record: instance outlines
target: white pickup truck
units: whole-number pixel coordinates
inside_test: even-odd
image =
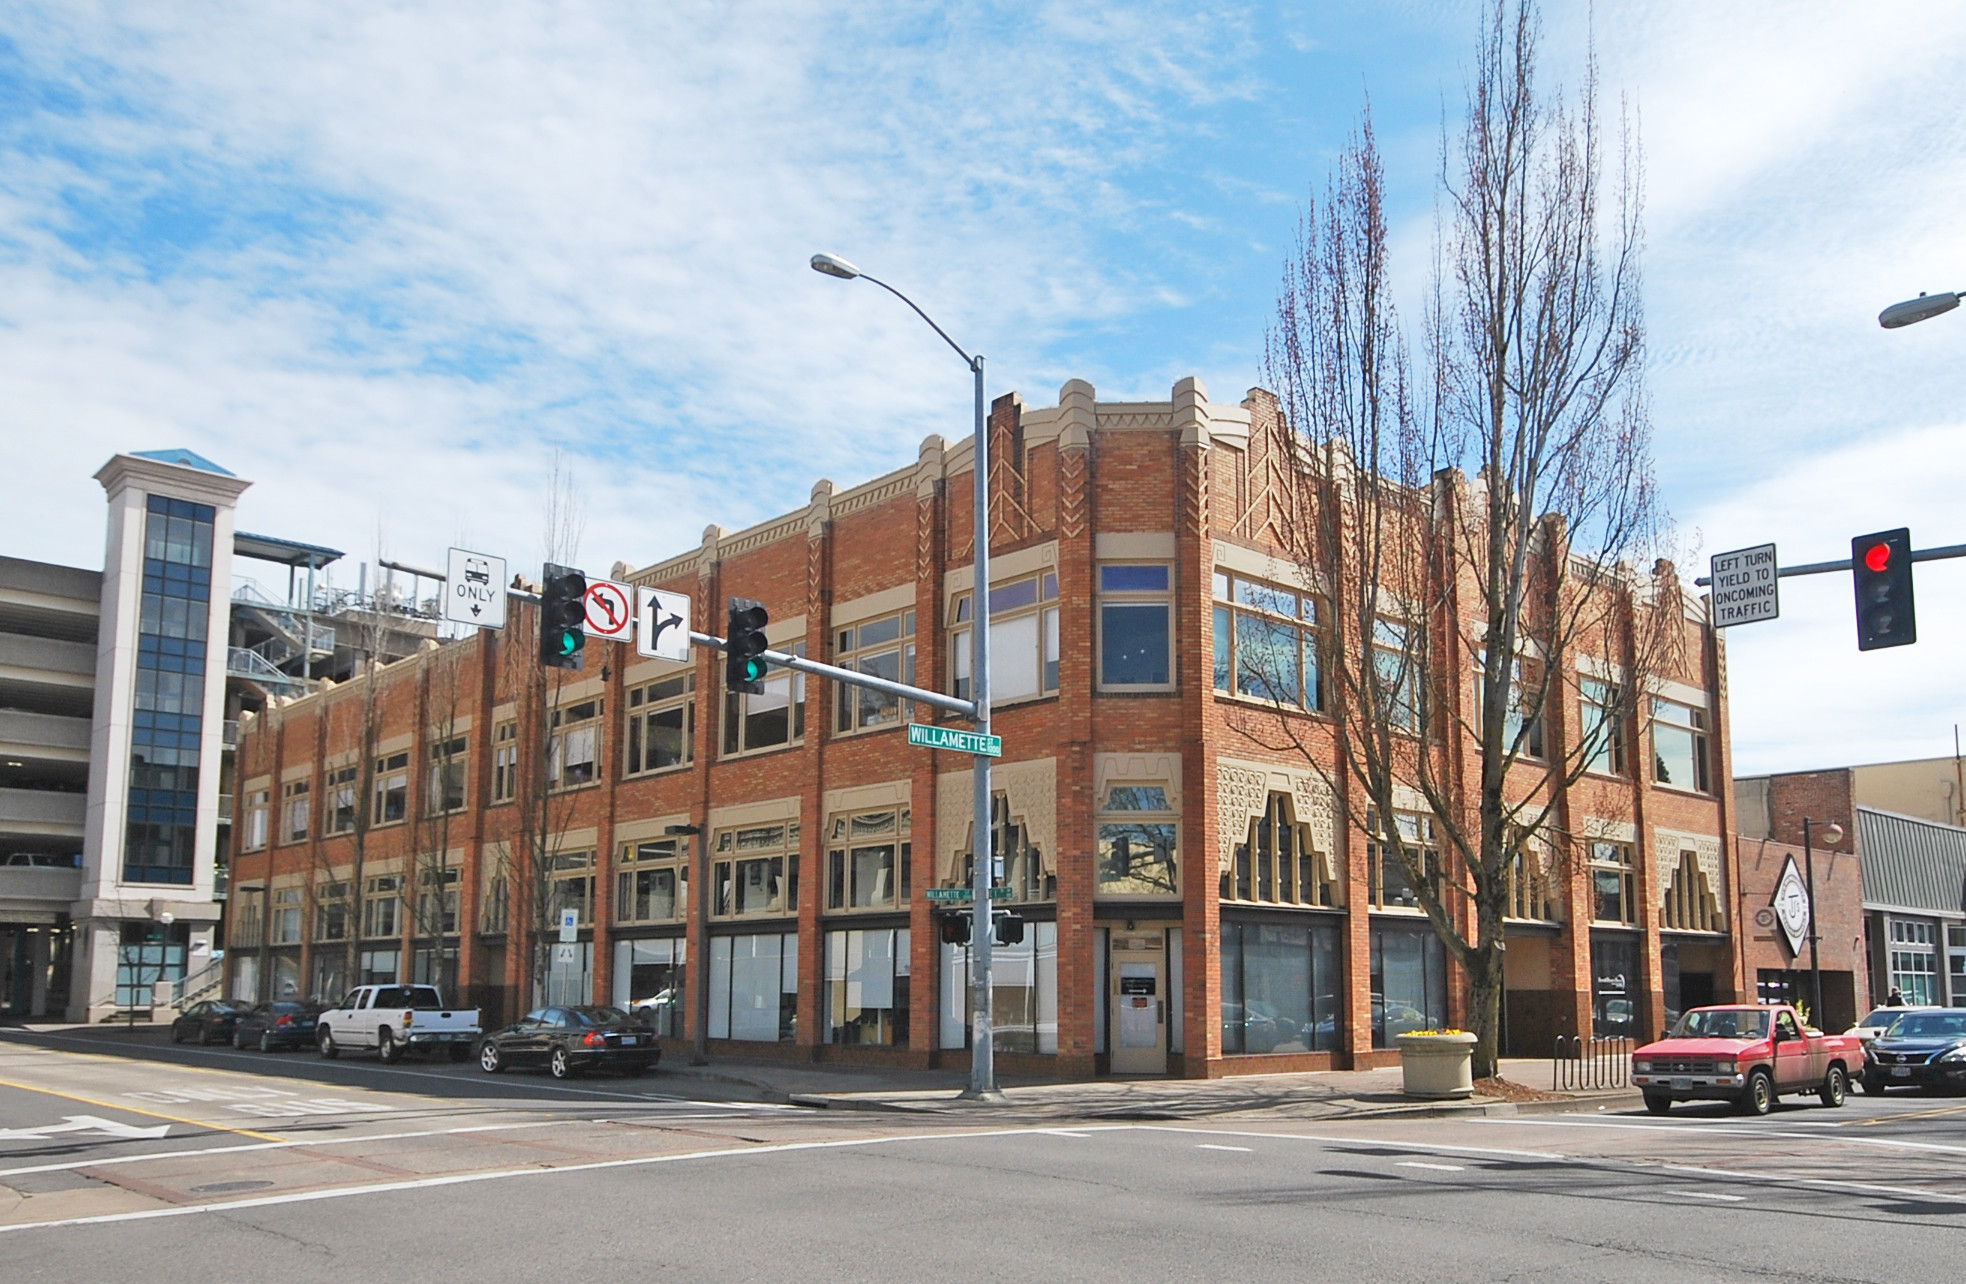
[[[384,1063],[395,1062],[411,1050],[433,1051],[440,1047],[447,1049],[452,1060],[467,1060],[481,1033],[478,1011],[448,1009],[437,987],[421,985],[371,985],[354,988],[333,1007],[320,1013],[315,1024],[319,1053],[330,1060],[346,1049],[375,1049]]]

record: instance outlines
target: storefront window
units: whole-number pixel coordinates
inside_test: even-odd
[[[1241,923],[1225,919],[1222,924],[1222,1041],[1225,1054],[1326,1051],[1338,1048],[1342,1020],[1340,1004],[1340,929],[1335,923],[1295,924]]]
[[[992,949],[992,995],[994,1046],[1003,1052],[1053,1054],[1058,1050],[1057,924],[1053,922],[1029,923],[1023,943]],[[940,1042],[944,1050],[969,1047],[973,996],[969,946],[942,944],[943,997]]]
[[[1374,1048],[1394,1047],[1398,1035],[1412,1031],[1446,1028],[1446,974],[1444,948],[1438,936],[1429,928],[1375,922],[1371,928],[1370,955],[1371,1004]]]
[[[798,990],[797,963],[797,937],[794,932],[712,937],[708,1037],[769,1042],[791,1042],[795,1037]]]
[[[1638,1029],[1638,954],[1636,941],[1624,936],[1594,935],[1592,939],[1592,968],[1593,1034],[1601,1038],[1636,1036]]]
[[[910,930],[891,929],[836,931],[826,933],[826,983],[825,990],[827,1041],[835,1044],[907,1046],[910,969]]]
[[[686,940],[679,938],[616,940],[613,976],[615,1005],[647,1017],[656,1034],[668,1037],[679,1037],[684,1033],[683,1018],[686,992]]]

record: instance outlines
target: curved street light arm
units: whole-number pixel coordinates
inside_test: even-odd
[[[978,367],[980,358],[973,357],[958,345],[935,321],[907,296],[887,283],[862,272],[859,277],[883,288],[906,304],[932,328],[962,359],[974,372]]]

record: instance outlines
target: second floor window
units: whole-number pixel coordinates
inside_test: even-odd
[[[618,922],[629,923],[673,921],[684,917],[687,909],[688,864],[683,840],[673,838],[630,844],[624,847],[617,863],[617,881],[614,911]]]
[[[1679,789],[1703,793],[1711,792],[1709,773],[1707,712],[1705,708],[1664,699],[1654,699],[1652,733],[1655,760],[1653,778],[1656,783]]]
[[[1419,909],[1419,899],[1412,879],[1395,846],[1382,831],[1376,814],[1368,815],[1368,831],[1375,837],[1369,845],[1368,866],[1370,881],[1370,903],[1377,909]],[[1409,856],[1415,858],[1428,880],[1438,881],[1439,854],[1436,846],[1433,817],[1399,812],[1395,818],[1403,845]]]
[[[244,819],[243,846],[245,850],[255,850],[266,846],[268,839],[269,804],[270,790],[258,790],[248,794]]]
[[[403,820],[407,814],[408,801],[409,755],[405,752],[377,760],[374,781],[374,797],[371,824],[387,824]]]
[[[467,752],[467,737],[456,737],[431,745],[429,751],[430,763],[426,785],[426,809],[432,815],[462,810],[466,804]]]
[[[1555,906],[1550,891],[1550,879],[1536,855],[1519,848],[1509,861],[1505,917],[1546,922],[1558,921]]]
[[[837,630],[835,665],[891,681],[913,685],[915,681],[915,612],[909,611]],[[910,718],[910,706],[901,697],[836,682],[836,731],[845,732],[898,724]]]
[[[319,941],[339,941],[348,939],[350,916],[349,888],[346,882],[331,882],[320,885],[315,896],[315,927],[314,940]]]
[[[363,905],[362,933],[365,938],[386,938],[398,936],[401,930],[401,898],[403,881],[401,875],[387,875],[367,879]]]
[[[500,723],[494,730],[492,791],[492,803],[510,802],[516,797],[518,780],[517,722]]]
[[[1314,710],[1325,706],[1319,648],[1319,612],[1317,599],[1298,590],[1219,571],[1213,576],[1214,688],[1219,692]]]
[[[1263,813],[1253,819],[1244,841],[1234,848],[1231,866],[1221,873],[1221,897],[1226,900],[1325,906],[1334,904],[1334,888],[1325,874],[1324,864],[1310,843],[1308,826],[1297,823],[1291,794],[1272,791]]]
[[[1058,692],[1060,646],[1057,573],[1045,573],[993,585],[989,592],[991,629],[989,633],[991,701],[997,703]],[[953,694],[960,699],[971,699],[973,593],[958,596],[951,611],[950,656]]]
[[[1635,873],[1631,846],[1627,844],[1595,840],[1590,846],[1593,917],[1596,921],[1624,924],[1636,923]]]
[[[548,926],[557,926],[563,909],[575,909],[580,926],[590,926],[593,922],[595,878],[595,852],[587,851],[575,853],[561,853],[550,857],[550,875]]]
[[[548,750],[548,780],[555,787],[572,787],[595,780],[602,701],[590,700],[554,712],[552,718],[553,731]]]
[[[273,894],[273,909],[272,920],[274,944],[296,944],[300,942],[303,913],[303,891],[298,886],[276,890]]]
[[[1540,712],[1532,719],[1525,719],[1524,711],[1531,699],[1525,688],[1525,680],[1534,681],[1541,671],[1533,662],[1526,664],[1519,656],[1513,664],[1508,681],[1508,705],[1503,720],[1503,752],[1515,752],[1519,757],[1539,760],[1544,757],[1544,721]],[[1485,668],[1483,657],[1477,653],[1474,665],[1473,696],[1471,703],[1477,733],[1485,726],[1484,708]]]
[[[453,867],[441,869],[424,869],[418,877],[417,919],[413,929],[417,935],[454,934],[458,929],[459,891],[460,870]]]
[[[627,736],[625,774],[631,776],[690,764],[694,734],[695,674],[684,673],[634,688],[628,692]]]
[[[799,824],[779,822],[720,831],[714,845],[712,913],[721,916],[794,913],[798,909],[797,851],[800,834]]]
[[[1164,784],[1115,784],[1108,789],[1097,823],[1096,875],[1098,895],[1177,895],[1180,890],[1178,858],[1178,826],[1174,804]]]
[[[828,830],[827,910],[842,910],[892,907],[906,903],[909,895],[911,843],[907,840],[911,822],[910,808],[888,809],[833,817]]]
[[[282,815],[282,841],[290,843],[303,841],[308,837],[310,824],[310,782],[305,779],[287,782],[282,789],[283,802]]]

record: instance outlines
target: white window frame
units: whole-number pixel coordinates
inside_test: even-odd
[[[1211,637],[1214,653],[1209,683],[1215,697],[1257,702],[1268,707],[1323,713],[1326,700],[1323,677],[1324,660],[1323,603],[1317,595],[1306,590],[1218,567],[1211,576]],[[1298,632],[1296,685],[1298,699],[1291,701],[1244,689],[1239,639],[1246,619]],[[1295,605],[1290,610],[1281,609],[1286,598]],[[1264,594],[1272,596],[1270,605],[1261,600]]]
[[[991,702],[994,707],[1058,695],[1060,656],[1058,577],[1054,568],[995,582],[990,587],[991,615]],[[967,590],[951,596],[949,632],[951,693],[959,699],[970,699],[972,652],[971,629],[973,593]],[[1035,686],[1031,691],[1017,691],[1009,679],[1028,659]],[[1024,651],[1025,640],[1018,637],[1029,621],[1028,653]],[[1027,585],[1031,586],[1031,600],[1020,601]]]
[[[916,680],[916,611],[910,609],[834,627],[834,664],[841,668],[870,673],[912,686]],[[834,735],[838,736],[893,729],[913,719],[913,703],[870,689],[835,681]],[[881,630],[892,623],[897,632],[870,642],[863,640],[867,629]],[[891,657],[894,673],[880,673],[876,665]]]
[[[685,770],[693,764],[696,721],[695,675],[693,671],[684,671],[640,684],[628,692],[623,759],[623,778],[632,778]],[[652,766],[653,729],[656,719],[679,710],[682,718],[681,756],[677,762]]]

